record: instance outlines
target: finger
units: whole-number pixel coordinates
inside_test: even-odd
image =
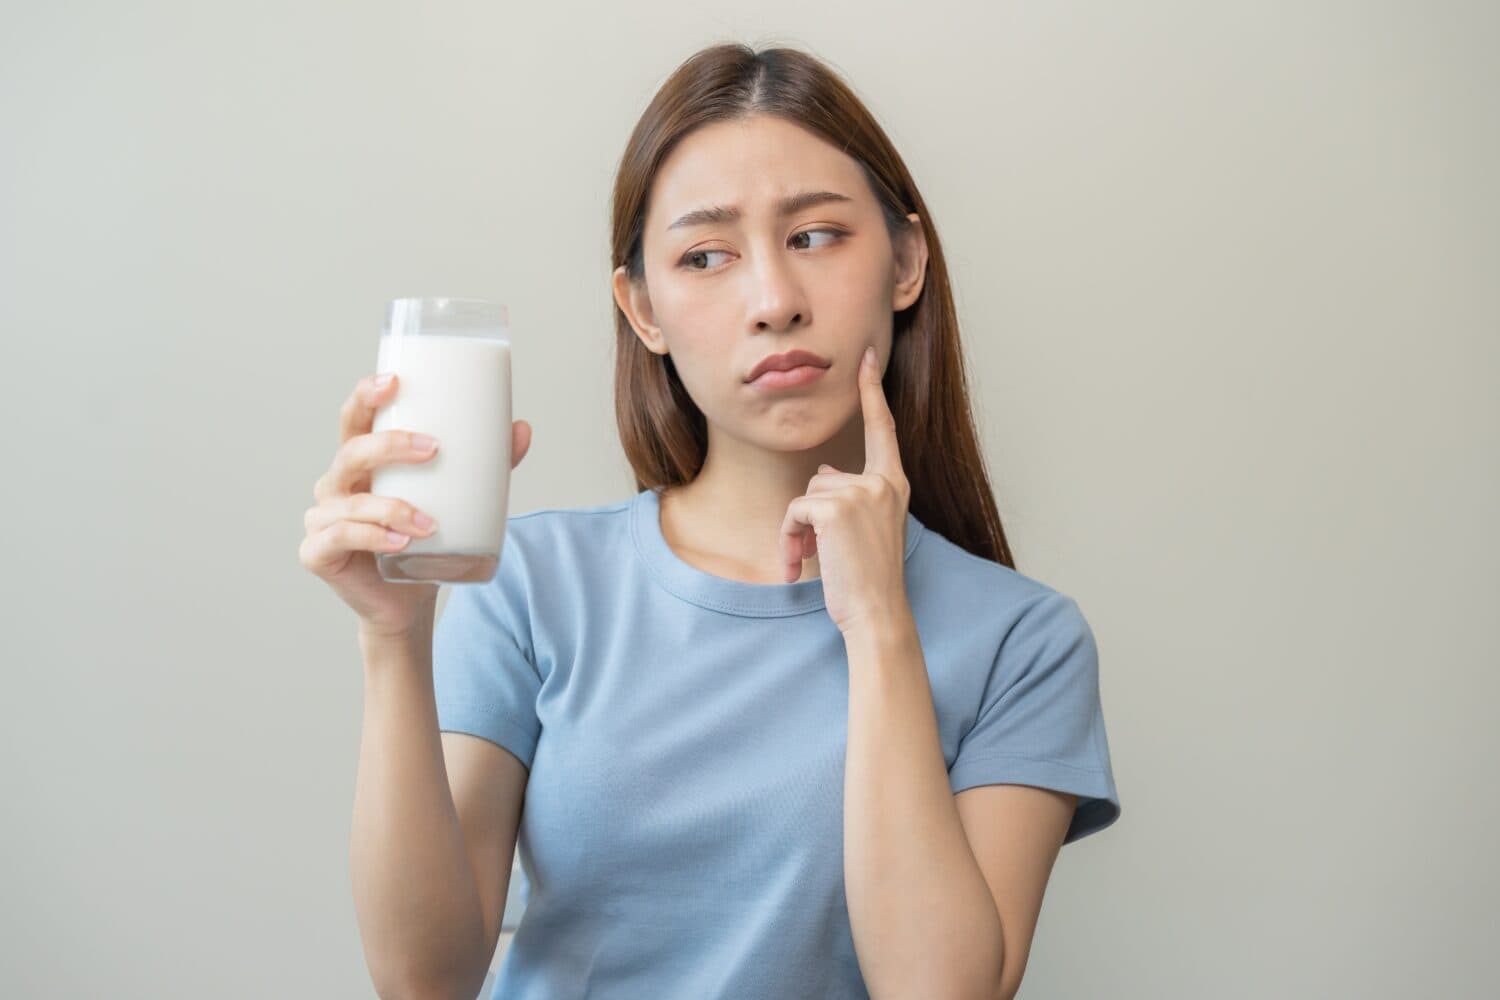
[[[529,451],[532,439],[532,427],[526,420],[513,421],[512,438],[512,469],[516,467]]]
[[[379,525],[360,521],[341,520],[304,539],[299,549],[299,559],[306,568],[320,576],[338,572],[347,564],[349,553],[357,551],[389,552],[401,550],[409,541],[409,537],[399,533],[394,533]]]
[[[808,488],[805,492],[810,493],[835,489],[846,486],[858,485],[863,477],[858,474],[841,472],[831,466],[819,465],[820,472],[814,475],[809,481]]]
[[[375,410],[389,400],[397,378],[394,373],[368,375],[360,379],[340,410],[340,443],[360,434],[368,433],[372,429]]]
[[[377,524],[392,530],[421,537],[433,534],[437,527],[435,520],[413,505],[401,499],[363,492],[341,497],[334,497],[308,509],[304,518],[307,534],[314,534],[339,520],[353,520]]]
[[[804,528],[800,536],[802,562],[817,554],[817,534],[812,528]],[[820,464],[818,473],[811,477],[805,493],[811,494],[827,487],[828,476],[824,473],[835,471],[832,466],[825,464]]]
[[[369,476],[375,467],[395,462],[425,462],[437,453],[438,443],[429,436],[404,430],[388,430],[369,434],[362,434],[348,440],[341,445],[330,468],[318,482],[314,492],[317,500],[353,494],[369,483]]]
[[[801,535],[807,530],[816,530],[830,515],[834,501],[826,495],[796,497],[789,505],[780,529],[780,547],[787,582],[794,582],[801,576],[802,552]]]
[[[861,364],[859,376],[865,447],[865,473],[878,472],[892,478],[902,474],[894,419],[884,393],[881,370],[873,347],[869,347]]]

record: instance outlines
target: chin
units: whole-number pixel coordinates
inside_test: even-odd
[[[835,435],[836,428],[824,427],[820,424],[794,427],[790,426],[779,428],[760,427],[751,429],[746,439],[764,449],[790,454],[809,451],[820,448],[829,442]]]

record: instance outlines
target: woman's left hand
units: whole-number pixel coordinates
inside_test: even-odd
[[[827,612],[846,638],[853,629],[879,625],[909,607],[905,590],[904,569],[905,530],[910,488],[901,465],[894,418],[887,404],[873,347],[861,362],[859,380],[865,435],[865,468],[861,474],[843,472],[824,464],[811,479],[806,494],[791,501],[780,534],[789,583],[800,578],[803,559],[818,554]]]

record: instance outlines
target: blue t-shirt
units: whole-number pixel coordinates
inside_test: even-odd
[[[528,888],[524,913],[499,969],[493,997],[508,1000],[686,1000],[868,997],[852,940],[843,882],[843,807],[849,684],[844,640],[825,610],[821,579],[761,585],[714,576],[679,559],[661,534],[658,494],[647,488],[632,498],[598,506],[539,510],[509,518],[499,569],[489,583],[452,586],[434,635],[434,680],[440,730],[481,736],[508,750],[530,769],[516,848]],[[1097,647],[1075,601],[1028,576],[967,552],[907,513],[904,578],[924,654],[952,790],[1002,782],[1034,785],[1080,795],[1065,844],[1106,828],[1120,816],[1099,691]]]

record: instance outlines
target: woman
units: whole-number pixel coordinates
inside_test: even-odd
[[[344,409],[344,446],[317,488],[302,559],[358,611],[367,687],[352,853],[357,914],[372,976],[393,993],[474,995],[494,952],[516,839],[531,898],[501,967],[495,997],[1012,997],[1020,983],[1048,876],[1060,846],[1109,826],[1120,814],[1105,734],[1093,636],[1075,601],[1014,569],[972,427],[953,300],[936,232],[901,158],[855,95],[814,57],[793,50],[721,45],[697,53],[664,84],[630,137],[614,190],[617,419],[638,492],[626,501],[511,516],[500,568],[490,583],[457,587],[434,625],[435,588],[384,584],[372,559],[424,530],[402,502],[361,493],[379,463],[425,460],[404,430],[369,434],[372,413],[400,389],[362,382]],[[530,447],[530,425],[515,424],[516,462]]]

